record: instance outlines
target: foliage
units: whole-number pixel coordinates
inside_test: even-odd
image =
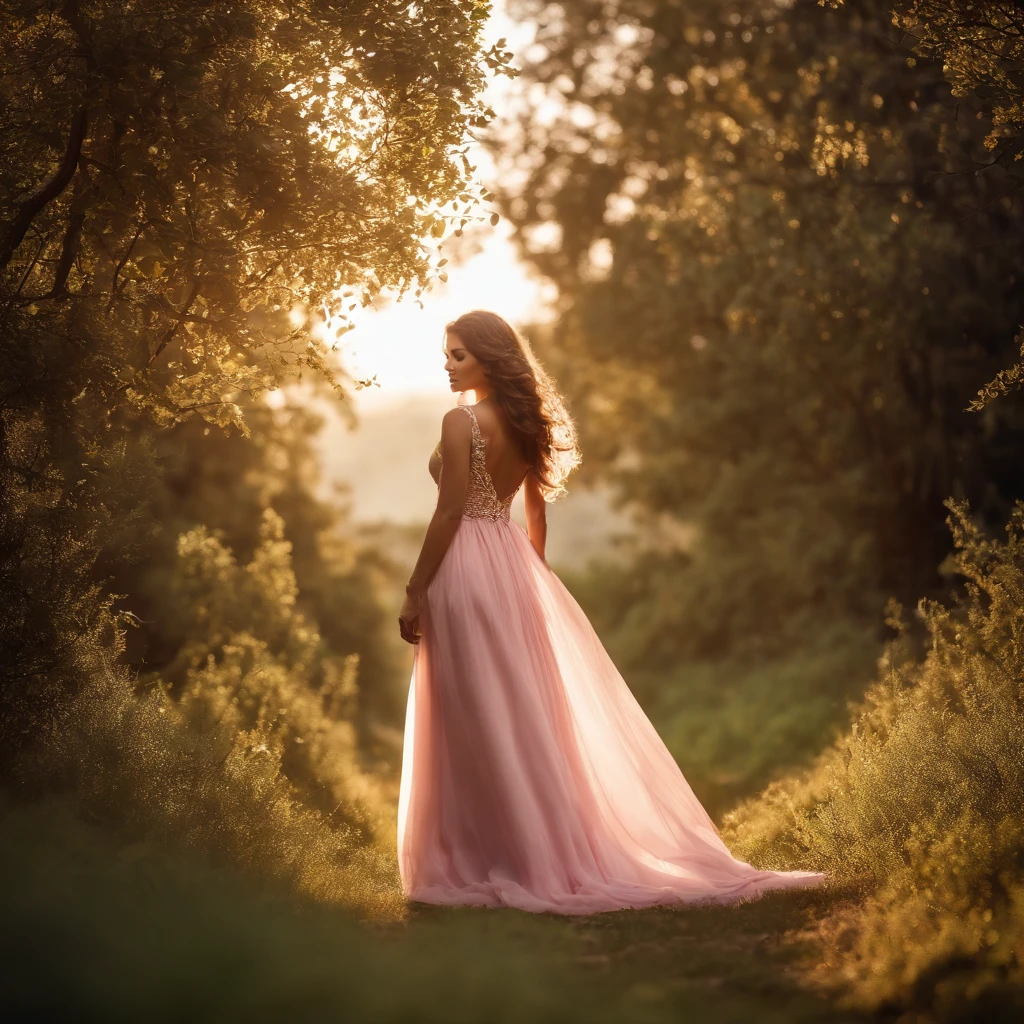
[[[1018,503],[1004,542],[987,538],[970,519],[966,504],[950,502],[956,571],[966,578],[965,593],[950,606],[924,600],[919,609],[930,639],[926,655],[918,661],[907,649],[906,624],[894,619],[904,633],[883,660],[883,678],[871,689],[860,717],[807,778],[775,785],[760,799],[743,806],[727,819],[728,839],[741,854],[761,865],[814,864],[829,871],[834,880],[860,880],[869,886],[869,897],[854,913],[840,914],[825,933],[826,959],[862,1006],[893,1005],[935,1010],[946,1016],[1021,1007],[1021,941],[1024,936],[1024,819],[1024,694],[1024,503]]]
[[[484,47],[480,33],[490,7],[475,0],[270,4],[188,0],[170,5],[99,0],[0,0],[0,605],[0,772],[22,795],[72,784],[84,809],[112,827],[184,843],[292,882],[306,892],[389,916],[399,905],[393,858],[376,844],[391,829],[381,784],[362,770],[356,726],[395,709],[370,556],[339,535],[340,517],[315,498],[308,437],[317,424],[293,411],[275,417],[261,402],[262,393],[310,373],[343,397],[349,381],[328,360],[354,303],[431,287],[439,244],[451,222],[465,223],[488,194],[473,185],[465,144],[492,116],[479,97],[487,72],[510,73],[502,46]],[[372,699],[361,707],[356,665],[362,666]]]
[[[817,750],[847,724],[849,702],[859,697],[872,676],[874,639],[856,624],[838,623],[815,632],[799,649],[780,657],[688,662],[671,672],[654,674],[655,699],[650,708],[663,739],[710,813],[716,816],[734,807],[738,800],[760,790],[779,775],[805,763],[809,751]]]
[[[119,598],[114,607],[131,614],[127,645],[128,663],[144,674],[158,673],[175,687],[181,680],[171,666],[180,662],[182,648],[190,642],[195,624],[191,609],[181,603],[173,582],[178,572],[178,536],[203,525],[240,560],[249,561],[255,552],[265,511],[270,507],[282,518],[298,589],[297,603],[335,657],[358,656],[359,688],[354,714],[365,740],[377,724],[395,725],[401,718],[406,677],[399,667],[398,651],[378,593],[387,568],[374,548],[356,540],[339,496],[325,497],[314,447],[323,420],[296,396],[277,410],[256,402],[243,406],[248,434],[209,429],[196,419],[160,431],[138,424],[131,450],[144,465],[138,475],[149,474],[145,511],[133,536],[120,535],[102,555],[99,570]],[[238,605],[238,624],[247,621],[244,605]]]
[[[818,750],[848,723],[848,702],[862,695],[875,670],[875,630],[851,619],[815,623],[815,606],[805,611],[807,631],[799,644],[784,652],[760,649],[753,641],[734,654],[718,655],[695,652],[678,661],[675,652],[691,638],[679,636],[681,621],[693,626],[697,636],[714,625],[711,610],[702,608],[695,623],[679,607],[678,574],[688,571],[687,559],[646,553],[622,565],[600,565],[563,577],[585,609],[616,664],[625,671],[631,687],[708,812],[717,817],[786,772],[806,762],[808,752]],[[647,594],[657,594],[659,599],[648,604]],[[719,626],[729,622],[727,607]]]
[[[941,59],[945,76],[957,97],[979,96],[992,123],[984,144],[1012,175],[1024,178],[1024,96],[1019,75],[1021,62],[1024,58],[1024,14],[1018,5],[997,0],[905,0],[894,6],[894,22],[914,37],[916,51],[926,56]]]
[[[68,482],[59,468],[41,457],[47,446],[46,428],[39,418],[5,423],[3,442],[8,459],[0,463],[0,583],[4,613],[0,618],[0,764],[9,771],[11,762],[25,746],[49,739],[65,720],[65,698],[101,670],[115,634],[109,600],[93,571],[102,542],[111,540],[109,526],[135,519],[133,484],[137,483],[121,444],[96,452],[91,464],[80,469],[84,477]]]
[[[71,788],[83,813],[130,837],[156,837],[224,858],[246,871],[287,880],[299,890],[323,900],[342,902],[378,917],[396,916],[403,906],[394,858],[392,794],[382,781],[361,771],[352,714],[357,691],[358,656],[334,657],[296,605],[298,591],[280,517],[268,509],[252,560],[244,566],[203,526],[178,538],[179,563],[166,584],[189,621],[184,644],[164,677],[152,674],[140,682],[116,662],[117,648],[104,652],[105,665],[67,708],[67,723],[47,746],[36,748],[19,768],[36,786],[53,780]]]
[[[175,4],[45,3],[12,1],[4,4],[3,168],[0,197],[9,226],[0,257],[17,283],[6,310],[12,328],[42,339],[93,339],[104,345],[84,365],[100,414],[119,402],[152,409],[160,422],[172,422],[193,409],[216,423],[238,422],[238,411],[225,396],[275,387],[294,368],[325,369],[325,343],[309,321],[324,308],[344,321],[342,288],[365,303],[382,287],[425,286],[431,266],[422,240],[439,220],[439,209],[465,193],[467,170],[458,159],[467,129],[487,118],[475,94],[484,82],[478,30],[486,9],[468,0],[440,0],[408,9],[380,0],[351,4],[247,5],[244,9],[206,0]],[[46,169],[60,160],[59,178],[46,180]]]
[[[503,199],[529,261],[559,286],[559,320],[535,331],[536,345],[575,401],[590,474],[611,481],[638,512],[654,552],[638,565],[616,619],[617,646],[630,679],[658,671],[686,698],[684,665],[720,662],[719,685],[733,687],[734,664],[787,658],[833,628],[877,645],[884,638],[881,611],[889,594],[907,602],[942,590],[936,568],[948,548],[940,504],[947,495],[968,497],[985,522],[1003,521],[1020,482],[1021,410],[998,402],[980,416],[964,412],[971,395],[1005,363],[1022,319],[1021,192],[1007,192],[1008,171],[998,164],[983,175],[953,173],[984,149],[985,113],[969,96],[954,102],[938,62],[911,55],[882,5],[865,0],[833,10],[814,3],[574,1],[553,5],[523,0],[516,9],[537,15],[541,27],[522,119],[494,144],[520,175]],[[825,691],[839,710],[861,670],[786,692],[786,702],[812,702]],[[664,520],[690,535],[665,543]],[[790,714],[781,701],[770,714]]]
[[[386,918],[402,910],[393,848],[393,793],[382,779],[364,772],[359,739],[360,649],[368,650],[369,682],[387,688],[394,671],[380,642],[382,614],[375,602],[373,577],[359,567],[366,556],[335,532],[340,517],[314,499],[308,446],[316,423],[306,412],[250,408],[248,436],[218,432],[204,438],[200,422],[125,439],[112,494],[135,505],[127,523],[76,539],[75,556],[102,554],[96,573],[111,574],[119,598],[103,600],[101,585],[84,570],[78,583],[85,602],[96,601],[96,639],[87,646],[68,623],[59,620],[50,627],[64,643],[62,669],[80,671],[85,680],[71,700],[60,675],[44,674],[58,713],[44,744],[34,744],[16,760],[16,778],[23,791],[71,787],[83,811],[123,834],[153,836],[228,859],[244,870],[287,879],[300,890]],[[266,505],[273,499],[286,511],[305,548],[305,579],[313,598],[305,597],[296,577],[282,519]],[[324,642],[303,609],[333,625],[332,641]],[[239,544],[250,565],[238,565],[225,542]],[[8,720],[17,720],[22,708],[7,706]],[[120,657],[126,628],[130,654]],[[38,705],[20,719],[32,724]]]
[[[99,533],[114,534],[131,510],[133,490],[105,468],[124,455],[125,429],[141,413],[166,427],[196,414],[214,425],[244,427],[240,402],[309,369],[342,386],[325,362],[330,345],[323,316],[345,328],[343,302],[369,302],[381,288],[427,287],[433,272],[424,236],[443,234],[448,203],[473,204],[463,146],[468,132],[490,116],[477,97],[487,66],[502,71],[508,58],[500,47],[484,53],[479,34],[488,9],[469,0],[438,0],[408,10],[383,0],[354,4],[228,5],[208,0],[167,5],[8,0],[0,11],[0,312],[3,443],[0,451],[10,588],[3,596],[16,623],[53,618],[30,641],[14,634],[3,650],[5,703],[36,707],[36,723],[56,714],[46,686],[62,693],[59,641],[48,659],[35,638],[64,629],[70,645],[86,644],[99,604],[67,589],[89,573]],[[58,553],[53,569],[43,563],[60,541],[49,527],[81,538],[76,551]],[[72,604],[65,616],[46,601]],[[38,554],[22,552],[34,536]],[[16,734],[21,718],[4,723]]]
[[[968,159],[958,173],[981,173],[998,164],[1010,177],[1007,192],[1019,188],[1024,175],[1024,94],[1020,81],[1020,69],[1024,54],[1024,12],[1019,4],[990,0],[906,0],[893,5],[892,22],[904,31],[904,40],[912,40],[916,54],[942,62],[942,69],[955,97],[970,97],[977,102],[991,127],[983,143],[989,154]],[[987,403],[1020,387],[1024,381],[1024,362],[1019,361],[1000,372],[980,390],[969,406],[979,412]],[[1015,338],[1024,356],[1024,331]],[[818,0],[836,8],[845,0]]]
[[[975,172],[981,174],[997,163],[1010,176],[1008,189],[1019,188],[1024,180],[1024,91],[1019,74],[1024,58],[1024,10],[1018,4],[989,0],[912,0],[894,5],[894,22],[915,39],[915,52],[942,61],[943,72],[956,97],[975,97],[992,125],[984,141],[989,159],[974,164]],[[1024,362],[1019,361],[1000,372],[973,400],[971,408],[979,411],[989,401],[1020,387],[1024,380]],[[1024,329],[1015,339],[1024,356]]]

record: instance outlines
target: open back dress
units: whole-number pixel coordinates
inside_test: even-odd
[[[824,877],[820,873],[761,871],[733,857],[657,733],[614,666],[580,607],[533,547],[524,529],[509,520],[513,495],[499,498],[486,468],[486,444],[472,406],[461,406],[472,420],[469,484],[459,528],[425,594],[407,704],[398,822],[398,856],[403,889],[410,899],[431,904],[501,906],[536,912],[576,914],[704,901],[729,902],[757,896],[770,889],[815,885]],[[436,449],[430,465],[439,481],[441,453]]]

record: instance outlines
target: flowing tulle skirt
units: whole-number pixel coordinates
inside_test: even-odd
[[[824,878],[819,873],[761,871],[733,858],[669,752],[616,669],[579,606],[514,523],[465,517],[427,593],[408,698],[398,823],[398,855],[403,889],[410,899],[433,904],[507,906],[529,911],[574,914],[700,901],[728,902],[757,896],[770,889],[814,885]]]

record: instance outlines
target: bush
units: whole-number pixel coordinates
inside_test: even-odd
[[[314,445],[324,420],[296,395],[278,409],[259,401],[242,404],[248,432],[212,430],[197,420],[156,431],[144,422],[133,423],[132,453],[140,461],[150,448],[145,513],[130,536],[109,538],[99,566],[110,590],[122,596],[114,607],[130,610],[143,624],[128,633],[126,660],[137,671],[156,672],[177,686],[182,649],[191,643],[195,619],[175,582],[179,574],[178,537],[201,525],[240,561],[249,562],[259,543],[263,510],[271,507],[284,521],[284,536],[291,544],[291,563],[298,588],[296,605],[319,634],[329,656],[358,654],[360,686],[352,713],[367,753],[377,726],[401,726],[408,680],[405,649],[379,597],[388,567],[376,546],[357,540],[342,496],[327,496]],[[380,750],[380,760],[394,760],[395,751]]]
[[[714,661],[688,662],[667,676],[658,676],[651,712],[668,747],[710,814],[718,815],[785,774],[804,766],[849,725],[849,699],[862,694],[874,668],[874,654],[878,645],[874,629],[847,621],[820,627],[808,640],[785,656],[755,658],[748,655]]]
[[[912,657],[909,628],[895,607],[891,621],[901,632],[883,660],[884,677],[871,690],[857,722],[805,779],[778,784],[728,817],[727,834],[736,851],[761,866],[813,865],[828,871],[836,881],[856,881],[868,889],[864,906],[837,914],[825,935],[830,960],[860,1006],[926,1007],[946,1017],[1024,1007],[1021,955],[1024,927],[1024,505],[1018,502],[1004,541],[987,539],[971,522],[966,504],[947,501],[956,550],[950,563],[967,580],[964,593],[948,605],[923,601],[918,609],[929,640],[924,658]]]
[[[240,567],[228,550],[202,527],[183,534],[179,541],[180,567],[174,586],[182,607],[194,617],[176,671],[182,682],[172,689],[163,677],[135,678],[116,663],[117,649],[67,709],[66,725],[49,744],[37,748],[27,774],[59,780],[73,789],[83,811],[134,838],[150,837],[200,850],[252,873],[285,880],[301,892],[379,917],[398,917],[404,908],[393,848],[393,796],[385,783],[359,768],[355,730],[348,717],[356,691],[356,660],[329,657],[318,635],[295,606],[296,586],[280,518],[269,509],[264,515],[260,543],[250,564]]]

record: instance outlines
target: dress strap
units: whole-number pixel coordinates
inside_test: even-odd
[[[481,435],[477,418],[472,406],[468,405],[461,405],[456,407],[462,409],[470,416],[472,423],[472,433],[474,437],[480,437]]]

